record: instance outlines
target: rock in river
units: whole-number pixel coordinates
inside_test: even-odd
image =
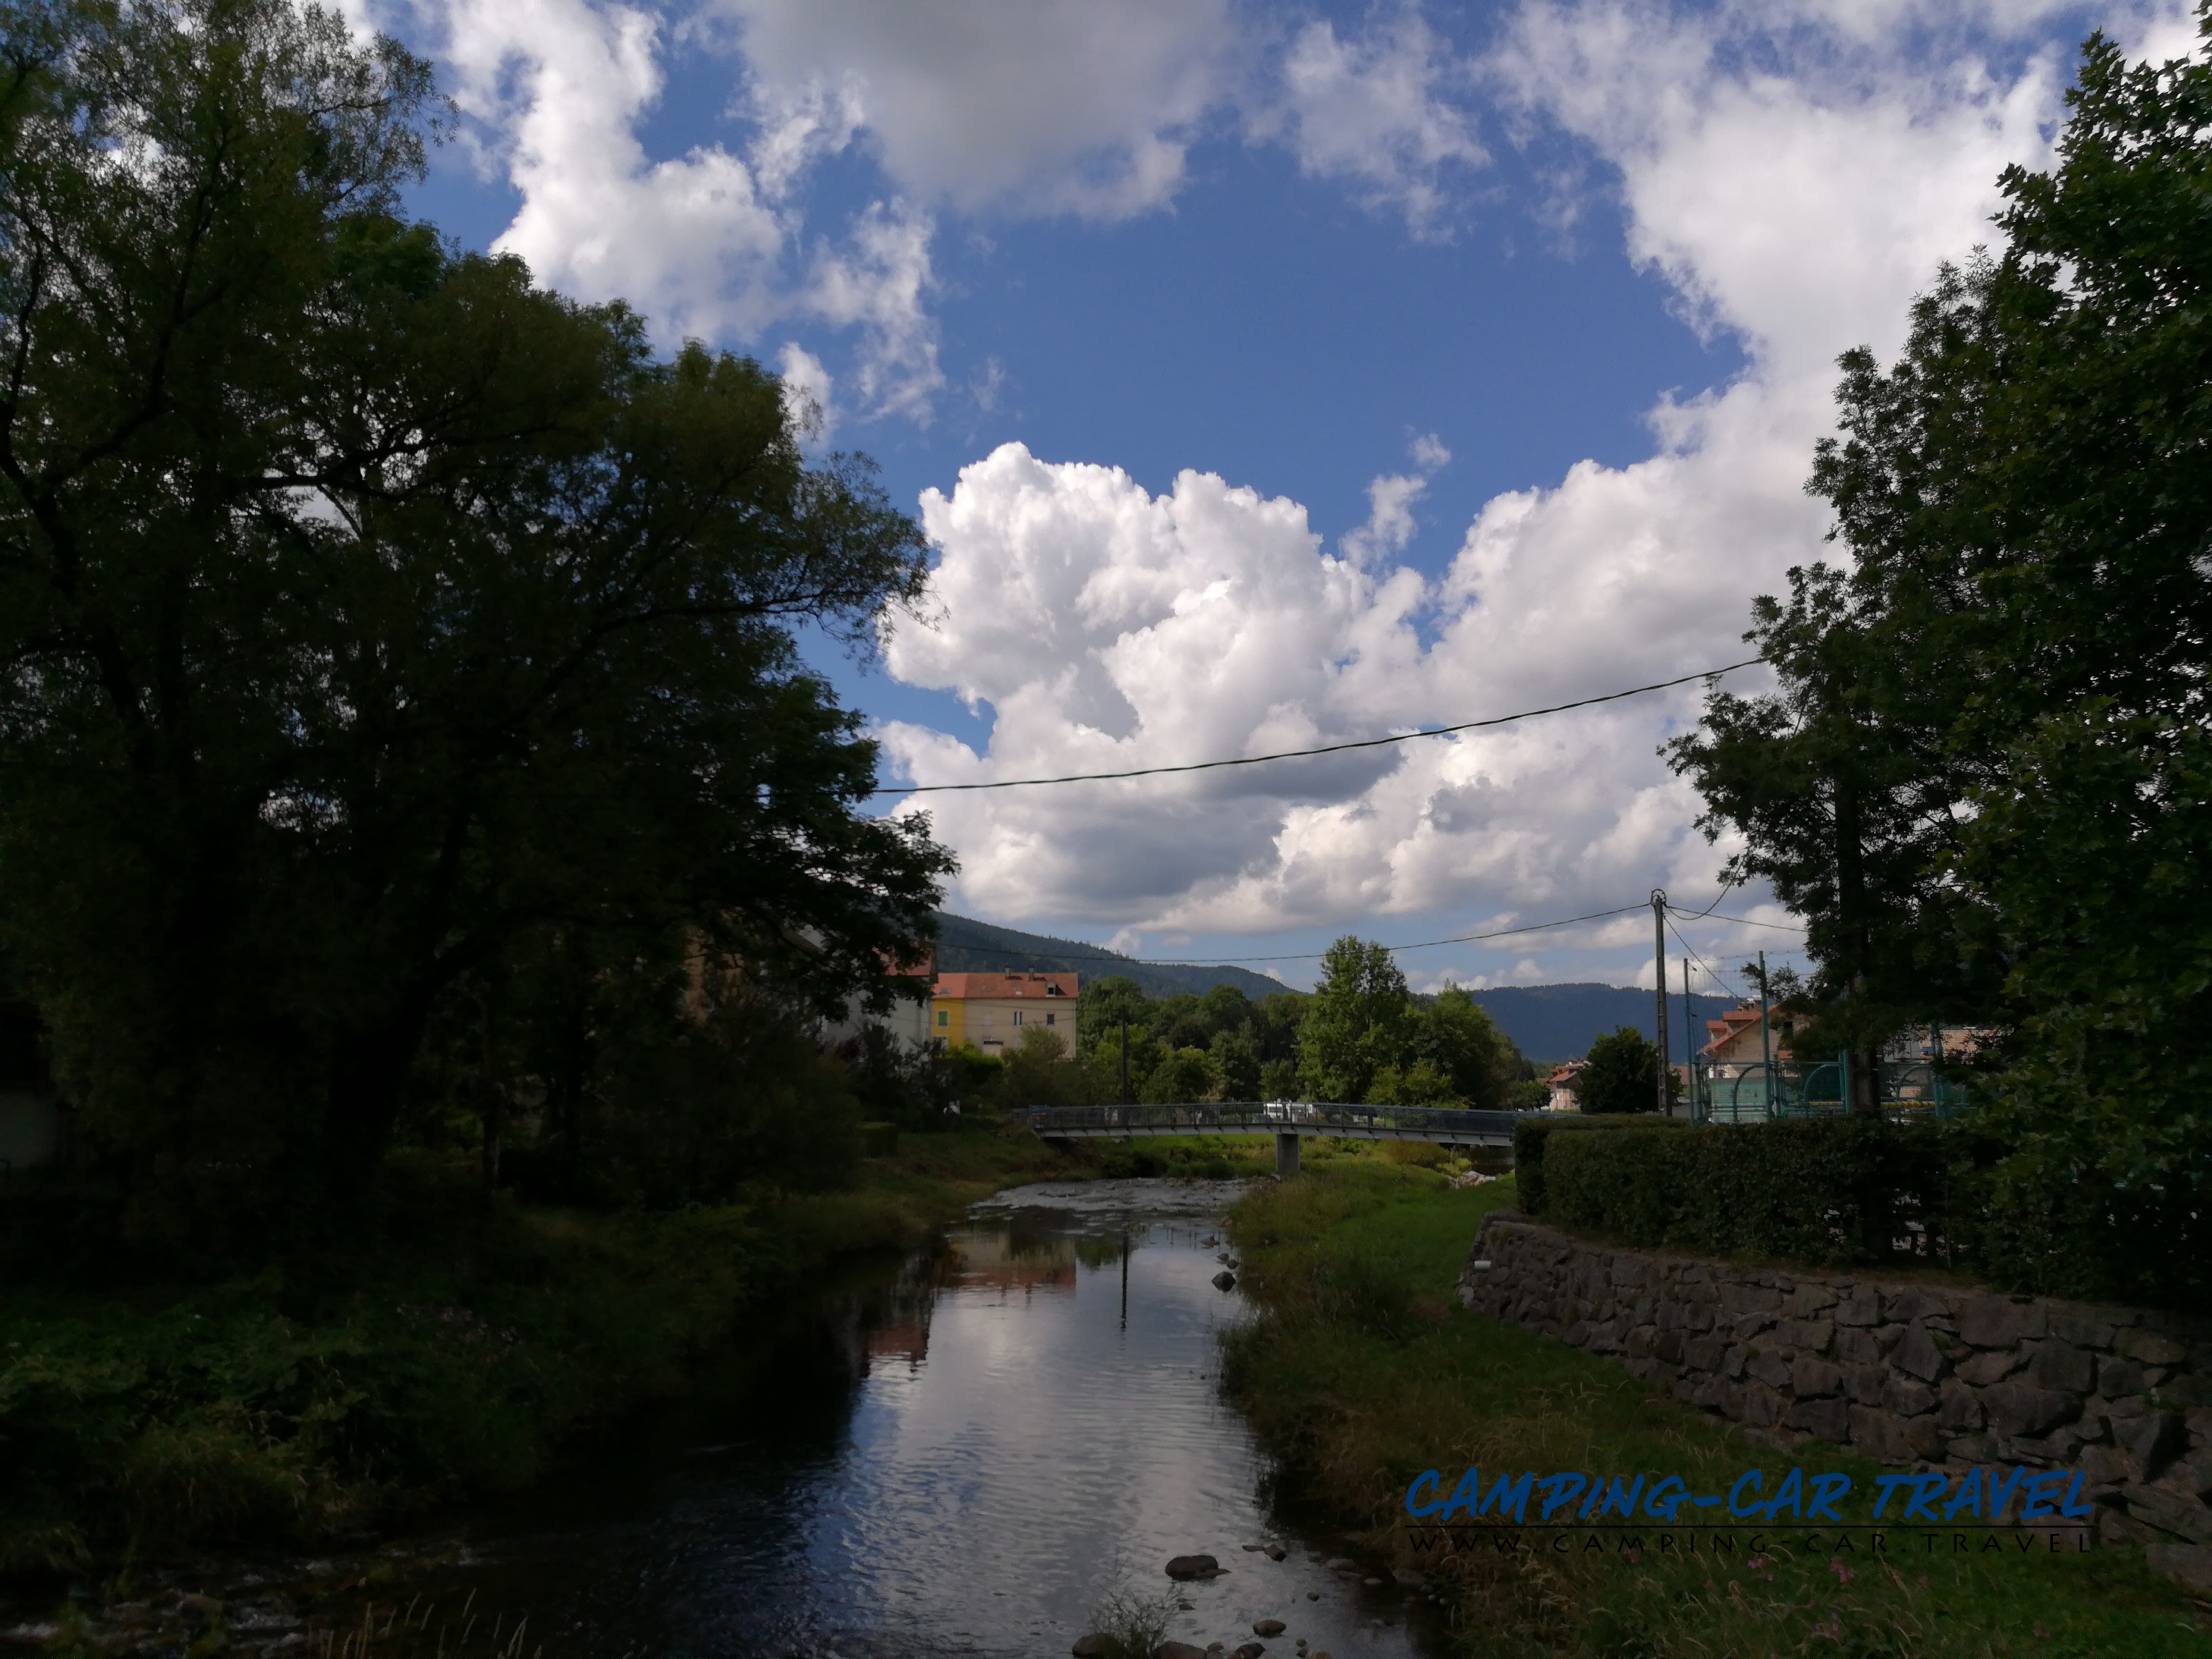
[[[1207,1659],[1205,1650],[1187,1643],[1171,1640],[1163,1643],[1154,1650],[1153,1659]]]
[[[1074,1642],[1071,1650],[1075,1659],[1100,1659],[1107,1653],[1109,1638],[1102,1633],[1094,1632],[1082,1636]]]
[[[1271,1619],[1255,1620],[1251,1628],[1255,1635],[1264,1638],[1270,1638],[1281,1635],[1286,1627],[1282,1620]]]
[[[1179,1555],[1166,1563],[1165,1571],[1170,1577],[1179,1580],[1188,1580],[1212,1577],[1222,1571],[1216,1558],[1204,1554]]]
[[[1231,1273],[1224,1270],[1213,1277],[1212,1282],[1216,1288],[1224,1292],[1233,1289],[1237,1282],[1236,1276]]]

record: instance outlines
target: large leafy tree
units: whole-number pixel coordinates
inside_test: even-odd
[[[2212,1064],[2212,65],[2206,58],[2136,65],[2098,36],[2088,42],[2054,171],[2005,174],[2004,252],[1944,276],[1917,306],[1903,356],[1886,369],[1863,351],[1845,357],[1841,439],[1822,447],[1812,487],[1832,503],[1851,568],[1805,573],[1760,622],[1785,685],[1776,699],[1717,700],[1707,732],[1675,750],[1714,811],[1752,843],[1743,870],[1767,875],[1811,916],[1820,969],[1814,999],[1979,1015],[2007,1037],[1984,1094],[2016,1150],[1998,1172],[1994,1249],[2033,1285],[2082,1294],[2204,1300],[2212,1137],[2203,1103]]]
[[[1660,1066],[1657,1046],[1634,1027],[1624,1025],[1593,1041],[1584,1064],[1571,1082],[1581,1111],[1586,1115],[1656,1112]],[[1670,1084],[1670,1097],[1678,1092]]]
[[[1298,1073],[1311,1097],[1350,1103],[1363,1102],[1377,1073],[1406,1059],[1411,1024],[1411,1005],[1405,977],[1384,945],[1347,935],[1336,940],[1324,955],[1322,981],[1307,1002],[1298,1036]]]
[[[921,823],[861,817],[874,750],[793,652],[799,620],[856,639],[923,581],[924,540],[854,462],[804,463],[770,374],[692,345],[663,360],[623,307],[582,307],[534,289],[520,262],[463,255],[398,214],[398,189],[421,169],[428,73],[389,40],[359,47],[337,15],[271,0],[0,4],[0,929],[51,1030],[62,1084],[130,1181],[142,1227],[192,1231],[284,1200],[295,1215],[360,1190],[382,1153],[427,1030],[465,981],[488,996],[518,958],[560,949],[601,964],[690,963],[692,995],[709,995],[699,963],[742,962],[748,985],[821,1008],[890,993],[884,966],[926,932],[945,858]]]

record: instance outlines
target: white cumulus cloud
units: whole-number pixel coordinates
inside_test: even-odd
[[[1825,508],[1802,493],[1814,440],[1832,426],[1835,356],[1859,342],[1891,352],[1937,262],[1990,240],[2001,168],[2045,161],[2071,48],[2040,36],[2041,8],[1990,5],[1974,15],[1895,3],[1887,33],[1839,6],[1531,3],[1519,10],[1483,74],[1522,130],[1564,134],[1617,189],[1630,254],[1668,283],[1686,319],[1741,341],[1750,366],[1736,381],[1691,400],[1654,403],[1650,458],[1621,468],[1589,462],[1486,504],[1438,580],[1390,566],[1413,531],[1412,504],[1443,445],[1373,486],[1370,521],[1333,557],[1297,505],[1191,472],[1156,499],[1116,471],[1000,449],[923,507],[943,554],[940,623],[891,641],[892,672],[990,706],[994,723],[984,752],[910,725],[888,731],[889,752],[921,783],[1091,770],[1268,751],[1490,715],[1681,675],[1739,658],[1750,599],[1824,552]],[[1382,933],[1391,916],[1444,910],[1507,925],[1637,902],[1651,884],[1710,898],[1720,854],[1691,830],[1699,803],[1654,751],[1697,718],[1696,687],[1492,730],[1319,762],[1052,790],[921,798],[964,860],[957,901],[990,916],[1116,924],[1126,936],[1346,925]],[[1648,914],[1503,941],[1457,971],[1577,961],[1650,977]],[[1722,965],[1788,939],[1711,921],[1692,939]],[[2172,9],[2119,17],[2133,31],[2172,25]]]

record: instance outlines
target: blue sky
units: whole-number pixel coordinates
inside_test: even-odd
[[[736,0],[659,9],[572,0],[361,4],[355,12],[433,58],[463,117],[415,204],[467,244],[519,252],[550,286],[638,304],[665,341],[691,334],[759,356],[816,401],[825,444],[873,455],[892,499],[924,517],[943,562],[929,617],[895,619],[879,665],[816,659],[884,734],[887,781],[944,783],[1250,754],[1510,712],[1734,661],[1751,597],[1822,550],[1823,516],[1801,489],[1842,348],[1895,345],[1908,300],[1940,260],[1987,240],[2001,167],[2045,159],[2075,46],[2092,25],[2162,56],[2188,46],[2175,6],[2054,7],[2027,0],[1524,0],[1493,6],[1240,6],[1225,0]],[[1695,689],[1328,768],[934,799],[932,821],[963,860],[952,908],[1178,959],[1312,951],[1344,930],[1396,943],[1632,904],[1659,884],[1702,909],[1722,856],[1691,829],[1698,805],[1652,752],[1697,714]],[[1648,915],[1404,957],[1414,982],[1651,981]],[[1726,966],[1791,935],[1711,921],[1690,931],[1700,957]],[[1789,919],[1754,892],[1721,908],[1776,924]]]

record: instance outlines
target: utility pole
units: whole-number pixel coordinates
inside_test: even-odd
[[[1769,1023],[1770,998],[1765,956],[1762,949],[1759,953],[1759,988],[1760,991],[1760,1025],[1762,1066],[1762,1094],[1767,1117],[1772,1118],[1774,1094]]]
[[[1663,889],[1653,889],[1650,896],[1654,915],[1656,1012],[1656,1026],[1658,1058],[1657,1110],[1663,1115],[1668,1113],[1670,1103],[1670,1068],[1668,1022],[1666,952],[1664,947],[1666,895]]]
[[[1694,1122],[1698,1117],[1698,1086],[1695,1068],[1698,1047],[1695,1037],[1695,1025],[1691,963],[1686,956],[1682,963],[1682,998],[1685,1013],[1685,1052],[1686,1091],[1688,1107],[1687,1115]]]

